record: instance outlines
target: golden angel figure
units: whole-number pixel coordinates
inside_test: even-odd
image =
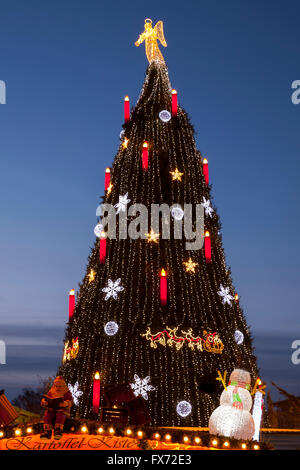
[[[168,47],[166,41],[164,37],[163,28],[163,21],[158,21],[152,29],[152,20],[148,18],[145,21],[145,29],[143,33],[139,37],[135,44],[138,47],[145,40],[146,55],[149,63],[154,60],[158,60],[164,63],[164,59],[159,49],[157,41],[159,40],[164,47]]]

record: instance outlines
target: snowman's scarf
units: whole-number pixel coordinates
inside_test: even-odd
[[[233,381],[228,384],[234,386],[233,395],[233,405],[232,405],[234,408],[243,409],[243,404],[238,392],[238,388],[244,388],[248,390],[249,392],[250,388],[250,384],[240,383],[242,382],[239,382]]]

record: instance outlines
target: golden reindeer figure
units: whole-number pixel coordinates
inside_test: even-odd
[[[164,62],[164,59],[159,49],[157,41],[159,40],[164,47],[168,47],[166,41],[164,37],[163,28],[163,21],[158,21],[152,29],[152,20],[148,18],[145,21],[145,29],[143,33],[139,37],[135,44],[138,47],[145,40],[146,55],[149,63],[155,60],[159,61]]]

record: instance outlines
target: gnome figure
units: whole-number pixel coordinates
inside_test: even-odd
[[[236,369],[230,374],[229,384],[222,393],[220,399],[220,406],[213,411],[209,421],[209,430],[210,434],[223,436],[245,440],[251,440],[254,434],[255,428],[253,417],[250,413],[252,405],[252,399],[249,392],[251,387],[251,378],[249,372],[241,369]]]

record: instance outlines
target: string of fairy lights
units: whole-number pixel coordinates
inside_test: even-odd
[[[212,261],[207,264],[203,250],[195,251],[185,249],[185,240],[166,240],[159,236],[152,243],[145,239],[107,240],[105,264],[99,263],[99,239],[97,239],[88,259],[86,274],[79,288],[74,314],[68,326],[65,341],[69,346],[74,338],[78,338],[79,346],[76,357],[63,363],[59,371],[70,385],[78,382],[83,393],[79,403],[79,414],[83,417],[90,417],[92,408],[92,387],[95,371],[100,371],[101,384],[114,385],[132,381],[135,374],[144,377],[150,376],[155,389],[149,396],[147,404],[153,425],[207,425],[210,414],[218,404],[221,389],[215,378],[217,370],[231,370],[239,364],[246,368],[253,377],[257,376],[256,362],[252,353],[251,336],[238,299],[223,305],[219,294],[220,286],[228,287],[233,297],[235,292],[230,271],[226,264],[217,209],[212,205],[211,187],[205,180],[202,155],[196,148],[193,128],[185,111],[179,106],[177,115],[164,122],[159,115],[162,110],[172,110],[172,90],[165,64],[154,60],[149,66],[141,93],[122,134],[119,148],[110,172],[110,182],[104,198],[105,202],[115,205],[119,204],[119,197],[127,194],[131,204],[142,203],[150,208],[151,204],[196,204],[209,201],[212,209],[210,215],[205,215],[205,228],[210,235]],[[163,331],[167,326],[185,331],[191,328],[196,338],[204,332],[217,333],[224,346],[222,354],[211,354],[186,347],[180,349],[161,347],[151,348],[149,342],[141,336],[149,328],[153,331]],[[160,275],[162,268],[167,272],[168,305],[160,305]],[[118,279],[123,289],[105,300],[103,289],[107,287],[109,279],[114,284]],[[191,404],[191,412],[184,419],[176,411],[176,406],[182,399]],[[118,326],[116,334],[107,335],[104,326],[113,321]],[[143,143],[147,141],[147,170],[142,165]],[[237,330],[243,333],[243,341],[238,345],[234,335]],[[206,385],[214,383],[213,392],[206,390]],[[185,262],[195,267],[188,271]],[[101,396],[101,406],[105,403]]]

